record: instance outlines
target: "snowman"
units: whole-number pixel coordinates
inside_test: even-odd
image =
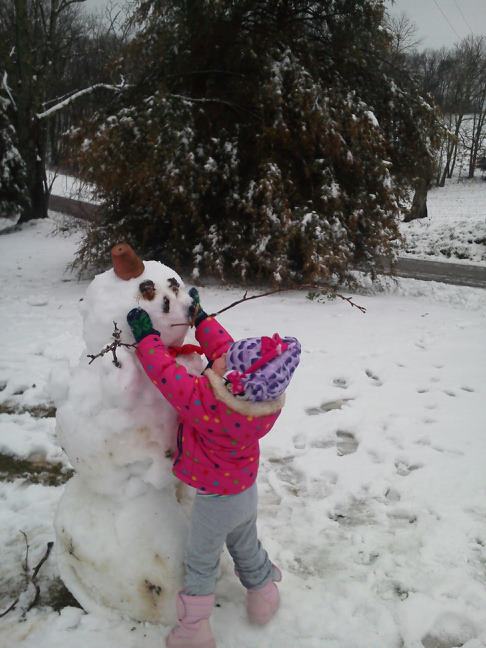
[[[67,484],[59,505],[55,520],[57,559],[61,577],[72,594],[87,611],[110,616],[127,616],[136,620],[169,624],[174,621],[174,599],[181,586],[183,574],[183,553],[187,535],[190,498],[185,486],[171,474],[178,424],[176,412],[160,395],[146,376],[131,347],[135,340],[126,321],[126,313],[139,305],[147,312],[165,344],[170,347],[177,361],[195,375],[202,371],[201,359],[189,345],[181,346],[188,331],[191,301],[178,274],[158,261],[141,261],[127,244],[119,244],[112,249],[113,269],[96,276],[88,288],[82,307],[85,349],[58,406],[57,427],[58,438],[76,473]],[[113,333],[124,345],[116,345],[115,352],[104,352]]]

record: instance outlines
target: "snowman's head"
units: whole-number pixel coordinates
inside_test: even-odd
[[[140,261],[136,266],[135,276],[120,277],[117,271],[117,267],[97,276],[89,286],[83,302],[84,334],[88,353],[98,354],[104,346],[110,342],[115,322],[122,331],[122,342],[133,342],[134,340],[126,320],[127,313],[134,307],[141,307],[150,315],[154,328],[159,331],[165,344],[178,346],[182,344],[189,328],[189,309],[192,303],[181,278],[174,270],[157,261]]]
[[[189,311],[192,301],[187,292],[180,276],[167,266],[155,261],[144,261],[144,273],[135,279],[129,279],[130,283],[136,283],[136,305],[144,309],[150,315],[154,328],[159,331],[163,342],[168,345],[180,345],[184,339],[189,327]]]

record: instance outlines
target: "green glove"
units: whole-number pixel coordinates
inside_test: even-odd
[[[200,297],[197,289],[194,287],[188,291],[189,296],[192,298],[192,302],[189,308],[189,317],[196,327],[205,319],[209,316],[202,308],[200,301]]]
[[[127,314],[127,321],[131,329],[137,343],[150,334],[155,334],[160,335],[160,333],[153,328],[151,319],[147,312],[140,308],[134,308]]]

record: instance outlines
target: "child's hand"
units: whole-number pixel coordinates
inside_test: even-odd
[[[197,289],[194,287],[187,292],[192,299],[192,303],[189,309],[189,316],[192,322],[196,327],[202,321],[208,317],[207,313],[203,310],[200,301],[200,297]]]
[[[127,314],[127,321],[135,338],[136,342],[140,342],[142,339],[151,334],[155,334],[159,335],[159,332],[153,329],[151,318],[146,311],[140,308],[134,308]]]

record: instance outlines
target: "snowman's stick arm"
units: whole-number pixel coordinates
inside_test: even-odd
[[[104,347],[97,355],[89,354],[87,356],[90,360],[89,364],[99,357],[101,357],[107,353],[111,352],[113,354],[113,358],[112,362],[117,368],[121,368],[121,364],[118,359],[116,353],[117,348],[121,347],[130,348],[134,348],[138,345],[134,344],[124,343],[120,341],[121,331],[117,326],[117,323],[113,321],[115,329],[111,336],[115,339],[112,343]]]
[[[236,301],[209,316],[215,317],[241,303],[262,297],[264,297],[283,292],[286,292],[293,289],[281,288],[248,297],[246,291],[242,299]],[[343,295],[334,291],[333,289],[329,288],[327,294],[330,297],[337,297],[345,301],[351,306],[359,309],[362,313],[366,313],[366,308],[355,303],[351,297],[346,297]],[[308,285],[299,286],[299,288],[310,289],[314,290],[317,297],[322,296],[324,291],[322,287],[310,284]],[[170,326],[187,326],[188,322],[173,324]]]

